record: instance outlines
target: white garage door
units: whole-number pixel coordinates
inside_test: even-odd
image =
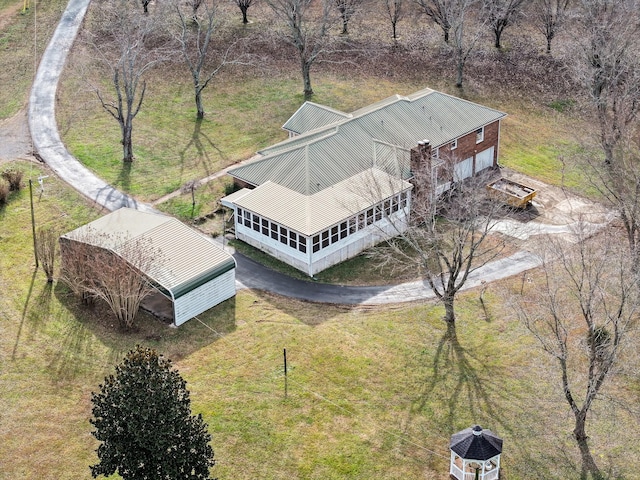
[[[493,166],[494,152],[494,147],[490,147],[490,148],[481,152],[476,155],[476,173]]]
[[[235,294],[235,268],[232,269],[176,299],[175,298],[174,307],[175,325],[178,326],[197,315],[234,296]]]
[[[473,175],[473,157],[471,157],[458,163],[454,167],[454,181],[458,182]]]

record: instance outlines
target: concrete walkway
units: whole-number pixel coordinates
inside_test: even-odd
[[[55,117],[55,99],[58,82],[68,54],[82,22],[90,0],[71,0],[43,56],[32,88],[28,113],[28,119],[35,151],[66,182],[101,206],[111,211],[124,206],[152,212],[152,206],[141,203],[104,182],[85,167],[66,150],[60,138]],[[394,286],[356,287],[322,284],[297,280],[269,269],[236,252],[235,257],[238,262],[237,279],[239,287],[263,290],[303,300],[339,304],[388,304],[434,298],[433,292],[424,281],[418,281]],[[465,285],[466,290],[480,285],[482,281],[489,282],[512,276],[540,265],[540,259],[535,254],[521,251],[506,258],[489,263],[471,274]],[[513,225],[502,224],[498,229],[505,231],[511,229]],[[568,227],[547,226],[565,233]],[[546,233],[541,229],[533,234]]]

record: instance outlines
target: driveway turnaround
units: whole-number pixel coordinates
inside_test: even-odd
[[[426,281],[417,281],[391,286],[344,286],[301,281],[271,270],[246,257],[235,254],[237,265],[237,278],[240,287],[263,290],[289,297],[307,301],[348,305],[376,305],[406,302],[436,298]],[[506,258],[489,263],[471,273],[464,286],[465,290],[480,286],[483,281],[489,282],[509,277],[541,265],[540,257],[529,252],[521,251]]]

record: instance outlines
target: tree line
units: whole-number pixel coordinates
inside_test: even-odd
[[[465,85],[465,68],[481,42],[490,39],[498,52],[504,50],[504,39],[510,30],[518,28],[536,31],[550,56],[554,39],[563,31],[572,32],[571,53],[561,66],[571,72],[583,70],[591,47],[583,42],[594,31],[592,27],[608,21],[596,5],[616,5],[613,1],[588,0],[234,0],[228,4],[213,0],[172,0],[153,3],[122,0],[102,0],[94,3],[83,36],[110,73],[112,87],[94,86],[102,107],[116,120],[120,128],[124,163],[133,161],[132,131],[134,119],[143,106],[149,71],[168,63],[175,65],[181,62],[192,84],[197,119],[203,119],[206,110],[203,95],[219,73],[231,65],[240,65],[248,69],[260,69],[270,60],[255,47],[267,37],[294,53],[299,69],[305,100],[313,97],[312,72],[324,62],[352,64],[366,62],[367,57],[376,57],[387,39],[391,49],[402,44],[402,23],[411,18],[426,30],[436,27],[441,31],[441,47],[455,68],[451,75],[459,89]],[[597,40],[607,45],[617,42],[616,38],[635,38],[627,31],[611,25],[608,35]],[[256,29],[229,29],[229,24],[247,25],[251,8],[255,11]],[[370,24],[371,29],[381,33],[381,40],[375,44],[368,38],[359,38]],[[228,6],[237,6],[239,15],[234,17]],[[629,9],[637,23],[637,10]],[[388,24],[388,36],[380,21]],[[350,28],[356,21],[359,28]]]

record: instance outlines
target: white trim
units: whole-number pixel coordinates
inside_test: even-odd
[[[476,130],[476,144],[478,144],[484,141],[485,132],[485,128],[484,126]]]

